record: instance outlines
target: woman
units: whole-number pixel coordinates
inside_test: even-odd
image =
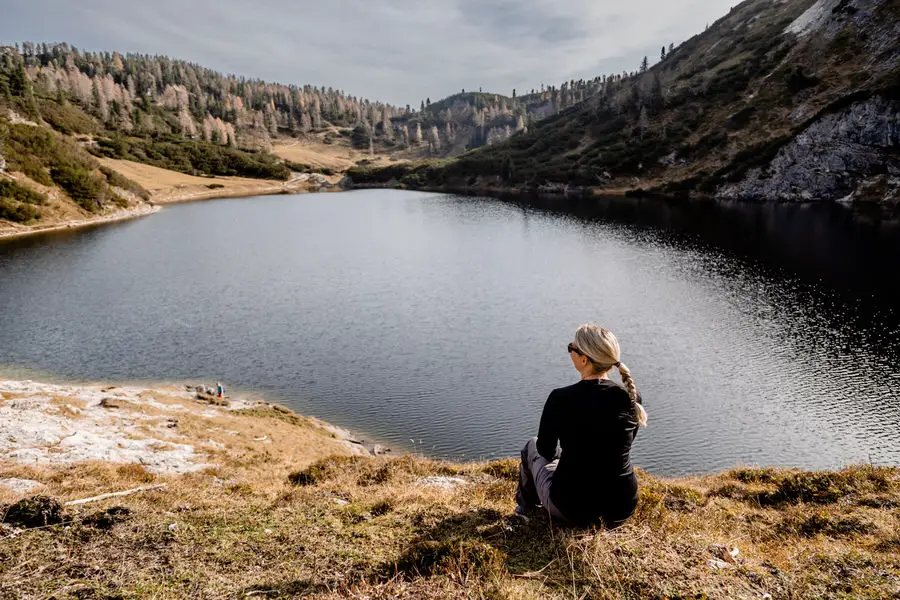
[[[639,426],[646,426],[647,417],[630,371],[621,361],[618,341],[612,332],[590,322],[578,328],[568,349],[573,365],[581,375],[581,381],[571,386],[554,390],[548,398],[542,414],[538,436],[529,440],[521,454],[520,479],[516,495],[516,513],[525,517],[536,505],[543,505],[552,518],[575,525],[603,524],[615,528],[632,515],[637,503],[638,486],[630,458],[630,450]],[[608,374],[615,366],[625,387],[610,380]],[[562,449],[557,460],[557,442]]]

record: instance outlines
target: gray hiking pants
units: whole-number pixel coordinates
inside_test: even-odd
[[[542,505],[552,518],[562,521],[566,520],[562,514],[554,505],[550,498],[550,492],[553,476],[559,460],[548,461],[538,452],[536,444],[538,438],[534,437],[527,442],[521,453],[519,482],[516,494],[516,501],[520,507],[527,509]]]

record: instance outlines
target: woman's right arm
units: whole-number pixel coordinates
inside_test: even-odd
[[[542,413],[537,440],[537,450],[546,460],[551,461],[555,459],[559,437],[559,420],[557,416],[557,402],[554,396],[555,392],[551,392],[546,402]]]

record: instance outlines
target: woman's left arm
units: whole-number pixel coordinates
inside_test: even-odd
[[[555,458],[559,437],[558,410],[556,398],[554,396],[555,392],[551,392],[544,407],[541,418],[537,440],[537,448],[542,457],[549,461],[553,461]]]

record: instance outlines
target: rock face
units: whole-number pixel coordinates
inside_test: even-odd
[[[717,195],[725,199],[759,201],[764,200],[787,201],[833,201],[843,199],[852,199],[861,188],[872,185],[873,179],[878,180],[888,196],[895,195],[900,169],[900,101],[875,96],[867,100],[858,102],[843,111],[825,116],[813,123],[780,150],[773,160],[764,168],[751,169],[741,182],[720,187]]]
[[[2,154],[0,154],[0,173],[2,173],[6,171],[6,162]]]

